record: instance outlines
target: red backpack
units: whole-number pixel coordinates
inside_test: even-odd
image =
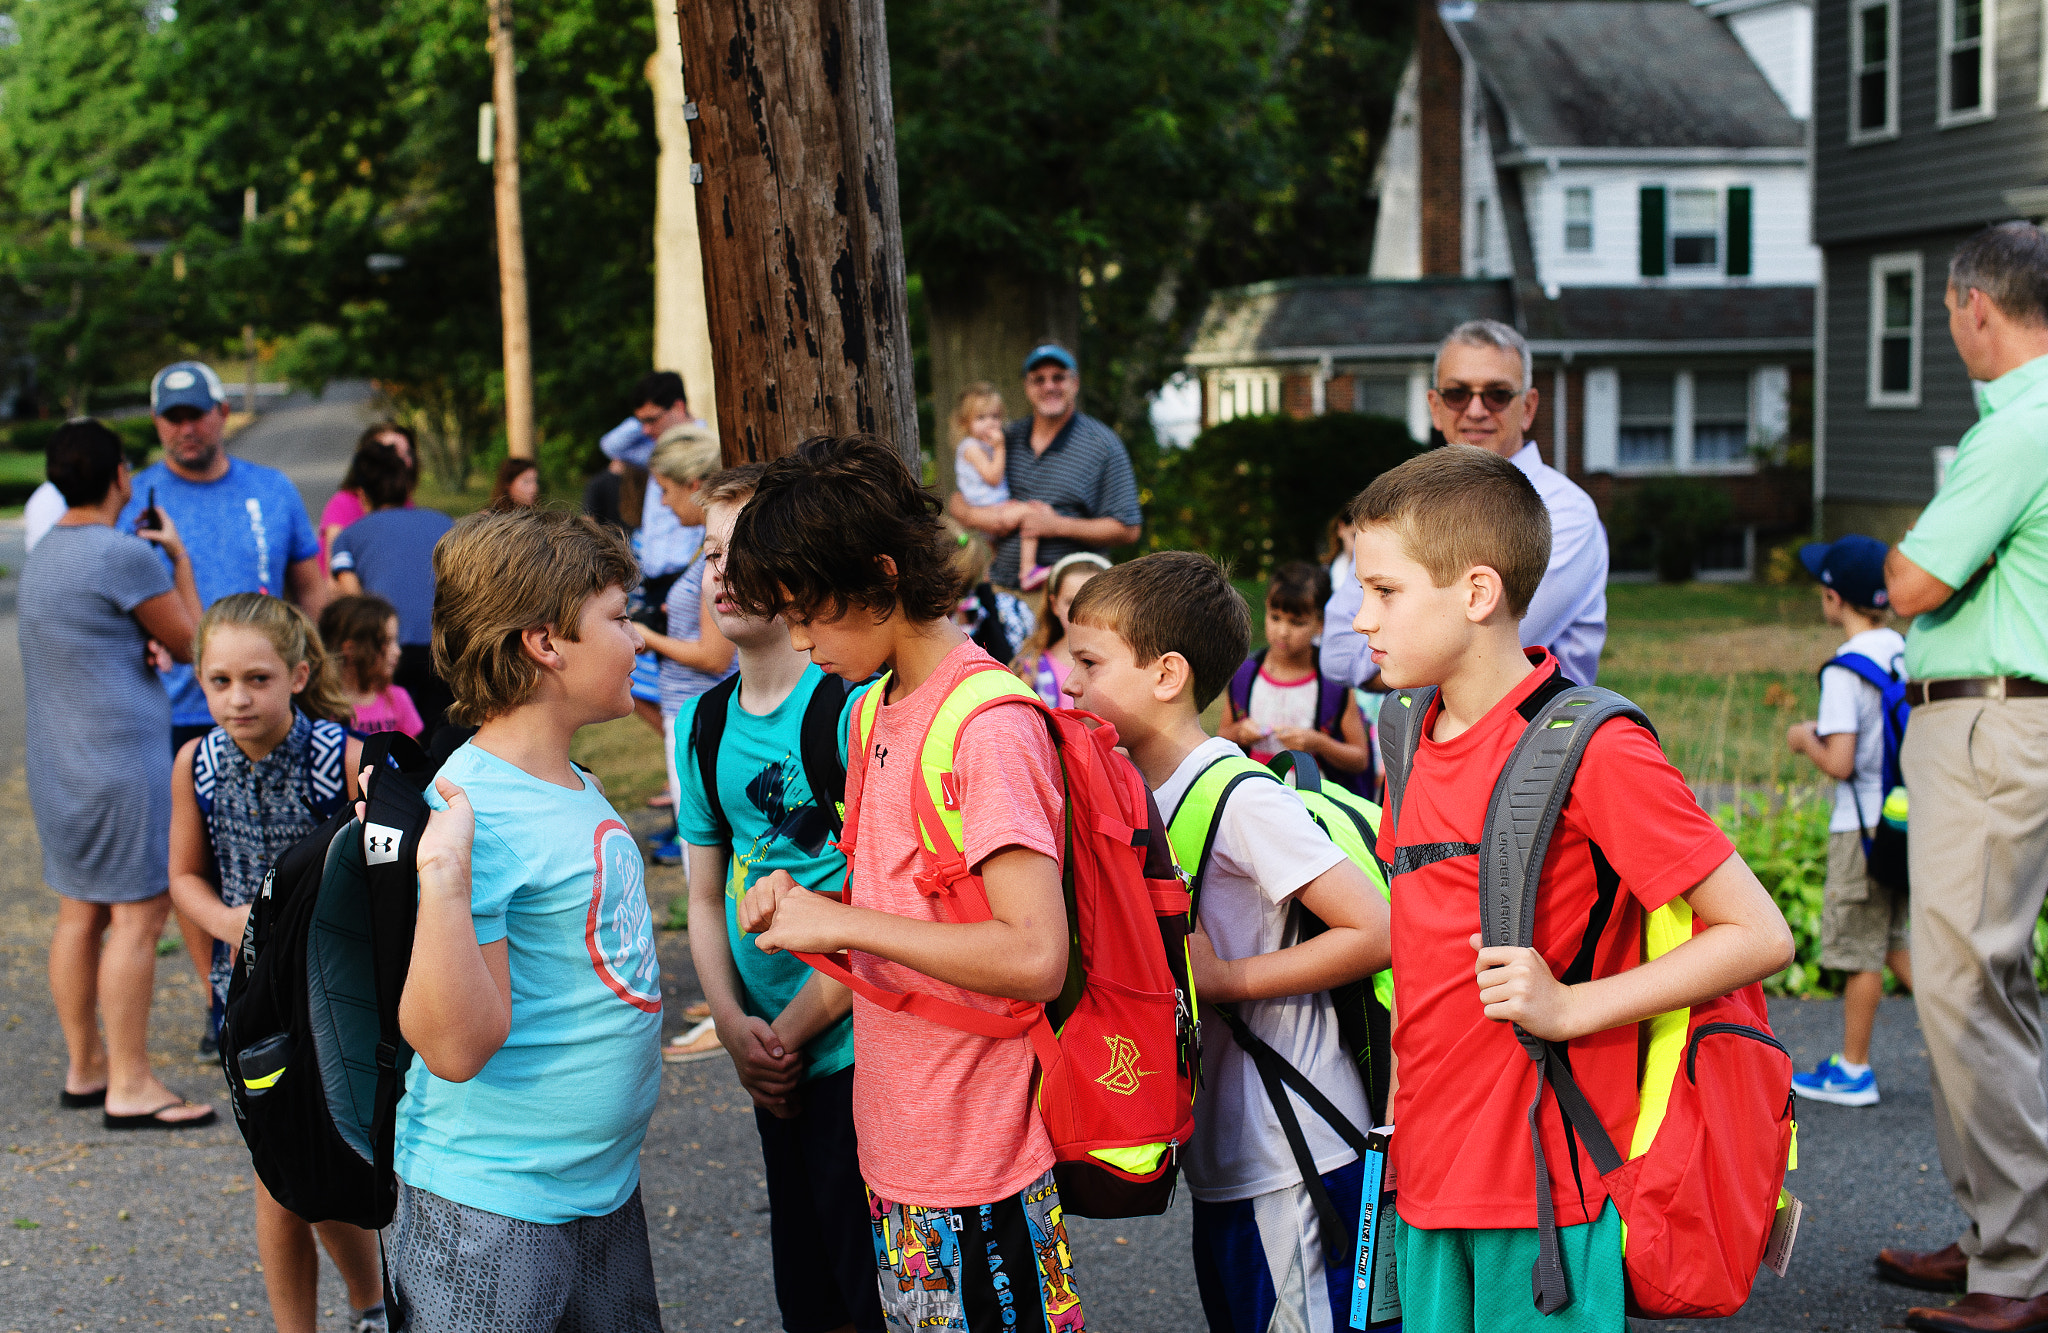
[[[1035,1099],[1057,1157],[1055,1176],[1066,1213],[1099,1218],[1157,1215],[1169,1206],[1177,1174],[1177,1149],[1193,1132],[1192,1104],[1199,1051],[1185,941],[1191,928],[1190,901],[1152,796],[1128,759],[1116,753],[1116,730],[1085,712],[1047,709],[1030,688],[991,661],[963,678],[939,707],[919,749],[922,776],[913,798],[924,852],[915,884],[951,922],[977,922],[991,916],[985,886],[965,863],[952,757],[964,726],[985,709],[1022,700],[1041,710],[1060,760],[1066,806],[1063,876],[1070,939],[1068,980],[1061,997],[1050,1005],[1012,1000],[1008,1016],[971,1008],[926,993],[889,991],[855,976],[838,956],[800,955],[807,963],[890,1012],[906,1013],[992,1039],[1029,1037],[1040,1069]],[[864,784],[869,738],[889,679],[886,675],[859,701],[847,747],[854,781]],[[849,803],[839,845],[848,858],[848,902],[852,897],[860,811]]]

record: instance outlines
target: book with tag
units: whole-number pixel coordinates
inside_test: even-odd
[[[1369,1131],[1363,1165],[1360,1216],[1353,1274],[1353,1289],[1349,1322],[1352,1329],[1368,1333],[1383,1333],[1401,1328],[1401,1306],[1395,1264],[1395,1208],[1397,1179],[1388,1155],[1393,1126],[1388,1126]]]

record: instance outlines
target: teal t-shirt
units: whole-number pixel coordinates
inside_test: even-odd
[[[609,1214],[625,1203],[639,1184],[639,1151],[660,1090],[661,985],[641,854],[632,834],[591,779],[577,792],[541,780],[472,745],[464,745],[439,772],[465,791],[477,815],[472,864],[472,914],[478,942],[507,941],[511,1004],[508,1038],[474,1078],[459,1084],[438,1079],[417,1059],[408,1075],[396,1127],[395,1170],[409,1185],[474,1208],[546,1225]],[[427,799],[437,810],[447,804],[430,788]]]
[[[793,954],[765,954],[740,929],[736,908],[748,889],[762,877],[782,868],[806,888],[837,895],[843,888],[846,862],[831,839],[831,827],[810,788],[801,759],[801,724],[813,692],[818,686],[838,687],[812,664],[788,697],[773,712],[758,716],[743,709],[737,690],[730,699],[718,757],[719,797],[732,832],[726,891],[726,930],[741,982],[741,1002],[746,1014],[773,1022],[813,973]],[[671,757],[679,792],[677,819],[681,840],[699,847],[720,846],[720,836],[690,743],[701,695],[687,701],[676,716]],[[854,1057],[850,1014],[804,1047],[805,1079],[824,1077],[850,1066]],[[839,755],[844,763],[848,718],[856,690],[841,713],[837,731]]]

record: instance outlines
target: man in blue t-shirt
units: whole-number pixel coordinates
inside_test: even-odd
[[[259,592],[290,599],[316,620],[327,598],[327,582],[319,562],[317,536],[296,487],[282,472],[227,455],[222,443],[229,410],[223,385],[214,370],[200,361],[182,361],[159,370],[151,385],[151,406],[164,457],[133,476],[133,495],[117,523],[129,532],[152,502],[170,516],[188,547],[202,608],[235,593]],[[172,701],[172,751],[214,725],[191,665],[174,665],[161,674]]]
[[[714,475],[705,484],[706,535],[702,592],[720,630],[737,647],[738,676],[686,701],[676,716],[670,761],[676,786],[678,834],[687,847],[690,903],[692,957],[716,1026],[717,1045],[702,1042],[670,1047],[672,1060],[728,1053],[756,1106],[769,1197],[774,1284],[785,1329],[883,1329],[866,1192],[859,1169],[852,1113],[853,1051],[850,993],[787,952],[765,953],[740,930],[736,907],[759,878],[781,869],[809,890],[839,894],[847,865],[833,840],[839,816],[832,794],[818,787],[843,782],[848,713],[856,697],[794,649],[780,620],[734,615],[723,597],[723,557],[740,507],[751,497],[762,467],[750,465]],[[707,792],[701,768],[706,752],[714,763],[714,790]]]
[[[200,361],[182,361],[160,369],[151,384],[151,406],[164,457],[133,476],[133,494],[117,520],[118,529],[132,532],[151,504],[168,514],[186,545],[202,609],[224,596],[258,591],[290,599],[316,620],[326,600],[328,583],[320,566],[316,534],[295,485],[280,471],[227,455],[222,444],[229,410],[223,385],[213,369]],[[171,702],[171,732],[167,739],[173,753],[215,726],[192,665],[174,664],[160,656],[160,675]],[[178,910],[179,928],[202,981],[210,975],[212,939]],[[200,1054],[210,1057],[216,1053],[210,1022],[201,1029]]]
[[[371,512],[342,530],[334,539],[329,563],[339,592],[349,595],[369,593],[386,599],[398,613],[400,656],[392,681],[409,693],[422,721],[421,743],[431,744],[444,721],[453,696],[433,667],[431,651],[435,580],[432,552],[453,524],[445,514],[429,508],[409,508],[414,482],[412,470],[392,451],[374,450],[358,454],[355,468]]]

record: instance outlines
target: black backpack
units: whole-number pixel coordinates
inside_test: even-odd
[[[260,1180],[278,1203],[307,1222],[337,1220],[376,1230],[390,1222],[396,1201],[393,1149],[396,1111],[412,1055],[399,1032],[398,1009],[410,960],[417,909],[416,846],[430,812],[423,795],[435,767],[411,739],[389,731],[365,739],[360,757],[367,812],[360,821],[349,803],[278,858],[253,905],[230,983],[219,1046],[232,1106]]]
[[[789,817],[799,825],[781,831],[795,844],[815,852],[829,835],[836,838],[842,830],[847,769],[839,754],[839,723],[850,688],[842,678],[827,673],[814,687],[800,725],[800,760],[814,801]],[[699,698],[689,739],[703,788],[723,843],[730,844],[732,833],[717,786],[717,760],[731,702],[740,686],[740,675],[736,672]],[[820,818],[827,827],[817,827]]]

